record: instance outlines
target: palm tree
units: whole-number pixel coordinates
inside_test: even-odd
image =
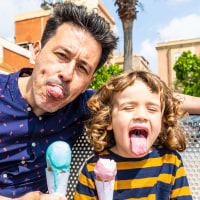
[[[114,5],[118,5],[118,7],[117,11],[121,20],[123,25],[124,39],[124,71],[127,71],[132,69],[132,36],[133,22],[136,18],[136,14],[137,14],[136,8],[139,2],[138,0],[116,0]]]

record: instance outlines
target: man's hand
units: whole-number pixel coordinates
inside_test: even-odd
[[[41,194],[39,200],[66,200],[68,199],[62,196],[55,195],[51,194],[52,195],[48,194]]]
[[[36,192],[32,192],[28,193],[25,195],[21,197],[16,199],[17,200],[67,200],[67,198],[57,195],[49,194],[45,194],[38,191],[34,191]]]

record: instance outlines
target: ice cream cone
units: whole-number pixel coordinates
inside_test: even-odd
[[[47,183],[49,194],[55,194],[63,196],[66,196],[67,186],[69,176],[69,172],[60,173],[55,176],[53,172],[52,171],[48,171],[48,169],[46,169],[46,175]]]
[[[113,200],[113,196],[114,188],[115,179],[114,179],[110,181],[100,181],[95,178],[95,181],[98,194],[99,200]]]

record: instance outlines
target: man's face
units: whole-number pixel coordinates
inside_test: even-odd
[[[101,45],[87,32],[76,27],[70,23],[65,23],[58,28],[55,35],[51,38],[49,40],[41,50],[39,41],[34,46],[32,55],[32,59],[35,63],[35,68],[32,75],[33,98],[34,100],[33,105],[33,110],[39,110],[39,114],[42,114],[46,112],[54,112],[63,107],[74,100],[80,93],[84,92],[93,79],[93,75],[97,66],[99,62],[102,50]]]

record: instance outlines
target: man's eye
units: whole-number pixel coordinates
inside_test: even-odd
[[[63,59],[67,59],[67,56],[63,53],[58,52],[56,53],[58,57]]]
[[[79,65],[78,67],[81,72],[83,72],[88,73],[87,69],[85,69],[87,68],[82,65]]]

